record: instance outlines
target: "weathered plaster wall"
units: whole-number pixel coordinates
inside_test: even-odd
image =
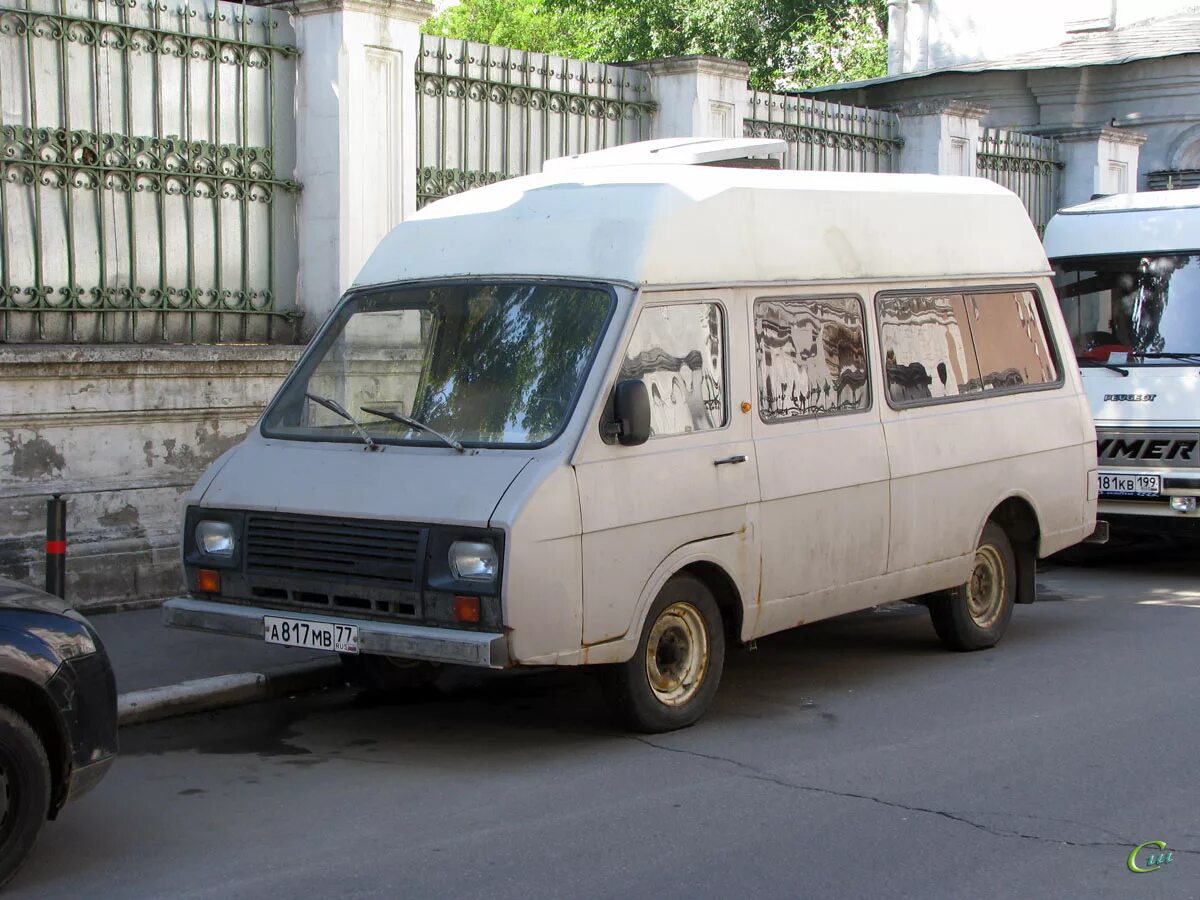
[[[1200,155],[1200,57],[1199,53],[1109,66],[969,73],[943,73],[849,90],[827,90],[814,93],[822,99],[878,108],[921,102],[961,100],[987,107],[983,125],[1025,131],[1103,128],[1113,124],[1145,136],[1136,173],[1130,173],[1129,189],[1146,190],[1148,172],[1187,167],[1192,154]]]
[[[68,499],[67,596],[79,607],[166,596],[178,588],[178,529],[181,499],[206,466],[245,433],[297,358],[299,346],[55,346],[0,346],[0,573],[35,585],[42,582],[46,499],[55,491]]]

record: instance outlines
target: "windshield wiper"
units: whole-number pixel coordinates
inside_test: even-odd
[[[1140,358],[1160,358],[1173,359],[1193,363],[1200,363],[1200,353],[1150,352],[1152,353],[1133,353],[1130,355]]]
[[[365,429],[355,420],[353,416],[334,400],[306,392],[305,396],[310,400],[333,412],[351,423],[355,433],[363,440],[369,450],[378,450],[377,446]]]
[[[438,438],[448,446],[460,453],[466,453],[465,447],[457,440],[447,436],[420,421],[402,414],[372,407],[360,406],[361,410],[366,413],[388,419],[431,434]]]
[[[1129,370],[1115,364],[1101,361],[1084,358],[1077,358],[1077,362],[1080,367],[1102,367],[1116,372],[1125,377],[1129,377]]]

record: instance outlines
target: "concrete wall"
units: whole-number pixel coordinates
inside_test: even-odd
[[[295,346],[53,346],[0,346],[0,573],[37,586],[42,583],[46,499],[57,491],[68,497],[68,598],[81,608],[166,596],[179,587],[178,532],[181,499],[208,464],[243,436],[302,350]]]

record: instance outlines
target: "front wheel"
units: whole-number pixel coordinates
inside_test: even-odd
[[[666,584],[650,608],[636,652],[627,662],[613,666],[604,673],[603,680],[606,696],[616,715],[632,730],[648,733],[666,732],[690,726],[705,713],[716,691],[723,669],[725,650],[725,638],[721,616],[713,595],[704,583],[691,575],[677,575]]]
[[[0,705],[0,886],[12,878],[26,858],[47,818],[50,801],[51,777],[48,759],[41,741],[25,719],[9,708]]]
[[[971,575],[965,584],[929,598],[927,602],[933,626],[944,646],[951,650],[968,651],[990,648],[999,642],[1007,629],[1013,610],[1017,578],[1015,554],[1004,530],[990,521],[985,527],[977,548]]]

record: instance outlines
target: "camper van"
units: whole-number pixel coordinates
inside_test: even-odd
[[[707,710],[720,680],[727,649],[782,630],[904,598],[924,603],[940,640],[955,650],[987,649],[1002,639],[1016,603],[1033,602],[1035,560],[1076,543],[1094,531],[1097,492],[1095,434],[1042,246],[1018,197],[991,182],[967,178],[771,171],[741,160],[754,146],[708,142],[664,142],[562,161],[543,171],[429,204],[382,241],[246,439],[211,465],[186,501],[182,552],[189,593],[165,604],[166,623],[341,654],[353,672],[377,683],[410,682],[444,664],[486,667],[594,666],[628,727],[654,733],[691,725]]]
[[[1044,243],[1054,268],[1058,297],[1098,430],[1099,514],[1117,536],[1171,535],[1200,536],[1200,320],[1200,188],[1116,195],[1063,210],[1048,223]]]

